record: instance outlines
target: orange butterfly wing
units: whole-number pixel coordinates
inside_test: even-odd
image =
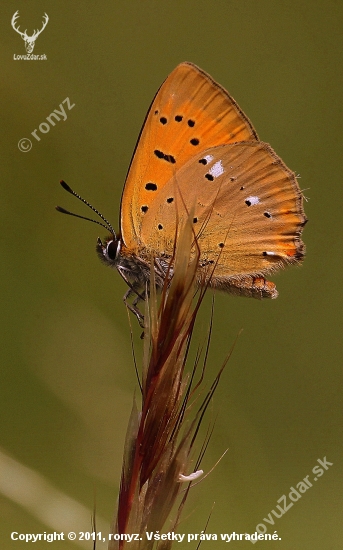
[[[223,286],[229,277],[262,276],[302,259],[304,252],[304,246],[300,238],[306,220],[302,205],[303,200],[294,173],[289,170],[268,144],[250,141],[224,145],[209,149],[196,155],[170,179],[145,215],[142,227],[141,237],[149,254],[156,257],[170,256],[173,252],[176,225],[181,228],[192,210],[193,225],[200,251],[199,266],[205,268],[209,265],[211,273],[215,269],[212,279],[215,286]]]
[[[251,123],[228,93],[207,74],[193,64],[185,62],[179,65],[167,78],[158,91],[147,114],[129,169],[121,201],[121,232],[124,244],[130,252],[137,253],[144,244],[141,240],[141,228],[145,213],[170,179],[193,157],[199,152],[215,146],[242,141],[257,141],[258,137]]]

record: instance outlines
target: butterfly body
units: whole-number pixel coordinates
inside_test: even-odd
[[[127,248],[120,237],[116,236],[114,240],[112,236],[106,239],[103,244],[99,238],[96,247],[98,255],[103,262],[111,267],[116,268],[131,289],[137,292],[144,290],[146,283],[150,281],[151,269],[151,262],[147,256],[146,260]],[[162,287],[163,283],[163,279],[167,271],[167,267],[164,262],[158,263],[158,259],[154,259],[155,267],[156,283],[158,287]],[[164,269],[159,266],[164,265]]]

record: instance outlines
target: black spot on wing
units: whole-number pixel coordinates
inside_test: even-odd
[[[148,182],[147,184],[146,182],[145,188],[146,190],[151,191],[155,191],[157,190],[157,186],[156,184],[152,182]]]
[[[154,150],[154,153],[156,157],[162,160],[164,160],[173,164],[177,163],[176,162],[175,158],[171,155],[169,155],[159,150]]]

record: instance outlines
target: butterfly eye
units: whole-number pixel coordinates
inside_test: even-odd
[[[120,241],[118,240],[111,240],[107,243],[105,255],[108,259],[113,261],[116,260],[118,254],[120,249]]]

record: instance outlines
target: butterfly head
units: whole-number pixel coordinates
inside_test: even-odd
[[[118,264],[120,259],[121,245],[121,239],[113,233],[103,242],[100,238],[97,239],[97,243],[96,250],[99,257],[103,262],[112,267],[116,267]]]

